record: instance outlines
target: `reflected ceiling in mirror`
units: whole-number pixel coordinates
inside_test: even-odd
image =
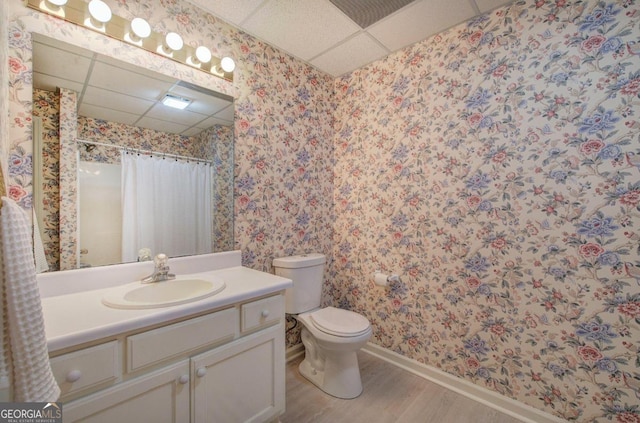
[[[54,91],[58,88],[66,88],[78,93],[78,115],[171,133],[187,136],[194,136],[214,125],[233,126],[233,101],[231,97],[160,74],[153,72],[56,40],[34,34],[33,41],[34,67],[33,79],[34,87],[48,91]],[[166,95],[185,99],[190,102],[185,109],[181,110],[165,106],[162,102]]]

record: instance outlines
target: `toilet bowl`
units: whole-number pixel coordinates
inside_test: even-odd
[[[372,329],[368,320],[358,313],[333,307],[320,308],[325,255],[313,253],[274,259],[273,264],[277,275],[291,279],[294,286],[286,290],[286,299],[285,312],[293,316],[302,326],[301,334],[302,342],[305,348],[305,358],[298,367],[301,375],[325,392],[339,398],[350,399],[359,396],[363,391],[357,357],[357,352],[371,337]]]
[[[363,392],[357,357],[357,351],[361,349],[371,337],[372,329],[367,319],[359,314],[353,312],[332,307],[328,307],[294,316],[303,325],[301,335],[302,341],[305,348],[305,358],[299,366],[300,373],[307,379],[326,393],[339,398],[350,399],[357,397]]]

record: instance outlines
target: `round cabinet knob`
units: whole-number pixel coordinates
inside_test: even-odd
[[[268,317],[270,313],[269,314],[269,310],[263,310],[261,313],[262,318],[266,318]]]
[[[203,367],[196,370],[196,374],[198,377],[202,377],[206,375],[207,369]]]
[[[185,375],[181,375],[178,380],[180,384],[185,384],[189,382],[189,375],[187,374],[183,374]]]
[[[70,383],[73,383],[77,381],[81,378],[82,374],[80,370],[73,370],[69,372],[68,372],[66,376],[66,381]]]

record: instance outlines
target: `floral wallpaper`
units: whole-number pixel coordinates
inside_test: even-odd
[[[77,157],[78,146],[75,141],[78,133],[77,93],[68,89],[60,88],[60,119],[59,123],[60,149],[59,165],[60,175],[59,182],[60,210],[59,214],[60,218],[59,232],[60,246],[60,270],[66,270],[78,268],[80,261],[80,256],[78,234],[78,195],[77,170],[78,166]]]
[[[214,169],[213,188],[213,198],[212,196],[214,214],[213,219],[213,251],[229,251],[234,249],[234,243],[233,236],[234,232],[233,221],[234,209],[233,211],[234,199],[233,195],[234,167],[233,131],[231,127],[217,125],[202,132],[198,135],[198,140],[194,145],[193,155],[205,157],[212,161]]]
[[[59,204],[60,200],[59,185],[59,161],[60,149],[59,126],[60,118],[59,114],[60,106],[59,94],[39,89],[33,89],[33,116],[40,117],[42,124],[42,184],[41,188],[42,196],[42,222],[38,222],[49,271],[60,270],[59,214]]]
[[[640,10],[637,1],[555,1],[520,1],[428,39],[336,81],[334,196],[335,212],[334,263],[327,292],[333,303],[362,313],[372,322],[374,343],[567,420],[640,422],[640,123]],[[385,290],[373,285],[371,274],[376,270],[399,274],[402,281]]]
[[[3,2],[0,5],[0,63],[4,64],[0,69],[0,99],[3,99],[0,103],[0,140],[7,138],[9,126],[9,109],[8,102],[4,99],[8,99],[9,75],[9,67],[6,65],[9,63],[8,44],[8,25],[9,19],[8,6],[8,2]],[[7,156],[8,147],[4,142],[0,142],[0,194],[6,195],[6,177],[8,176],[7,167],[8,163]]]
[[[11,3],[9,54],[11,68],[9,88],[10,136],[6,148],[11,153],[9,182],[12,195],[27,208],[30,203],[30,30],[34,30],[212,88],[235,96],[234,247],[242,250],[244,265],[269,272],[273,257],[316,251],[328,254],[324,303],[356,310],[373,322],[375,343],[561,418],[578,421],[639,422],[640,259],[638,249],[640,189],[638,109],[640,84],[638,40],[640,12],[636,0],[601,1],[522,1],[451,29],[339,79],[335,80],[182,1],[172,0],[124,0],[111,5],[116,15],[146,17],[156,30],[181,32],[189,44],[206,43],[217,54],[232,54],[238,62],[232,87],[110,40]],[[373,285],[372,274],[377,270],[400,274],[401,282],[386,290]],[[288,347],[299,341],[295,330],[287,332]]]
[[[194,138],[113,122],[82,116],[78,117],[78,138],[83,140],[164,153],[181,155],[207,159],[207,157],[193,156],[194,144],[199,141]],[[108,163],[118,163],[120,159],[120,149],[96,145],[88,149],[84,148],[79,148],[81,160],[87,160]]]

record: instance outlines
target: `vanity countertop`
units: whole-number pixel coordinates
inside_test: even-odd
[[[227,287],[219,293],[207,298],[185,304],[160,308],[131,310],[110,308],[102,304],[102,296],[112,288],[95,289],[43,297],[42,304],[48,348],[50,353],[66,348],[161,323],[216,309],[257,297],[263,296],[281,291],[291,286],[292,282],[288,279],[240,266],[234,266],[217,270],[190,274],[188,276],[195,278],[209,274],[223,278]]]

